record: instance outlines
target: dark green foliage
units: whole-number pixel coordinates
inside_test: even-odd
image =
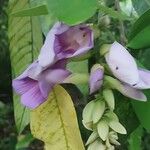
[[[11,71],[10,67],[9,50],[8,45],[7,28],[8,24],[7,23],[7,15],[6,11],[7,7],[7,0],[3,0],[2,2],[1,0],[0,11],[0,79],[0,100],[2,100],[6,103],[11,101]]]

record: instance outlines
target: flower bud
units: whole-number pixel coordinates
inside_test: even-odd
[[[103,90],[103,96],[104,98],[107,103],[108,107],[112,110],[114,110],[115,104],[114,96],[112,90],[108,89],[104,89],[106,90]]]
[[[86,144],[87,145],[88,145],[94,142],[99,136],[97,132],[95,130],[90,136],[87,141]]]
[[[97,140],[95,141],[91,144],[89,146],[87,150],[99,150],[97,149],[102,150],[106,150],[106,146],[102,144],[104,143],[101,142],[101,140]]]
[[[108,53],[111,46],[111,44],[103,44],[100,49],[100,55],[103,56],[107,53]]]
[[[99,89],[100,89],[101,85],[102,87],[103,82],[104,68],[99,64],[95,64],[91,69],[90,79],[89,80],[90,90],[90,94],[94,93],[95,92]]]
[[[98,122],[101,118],[104,113],[105,109],[105,102],[103,100],[99,100],[95,102],[93,110],[92,119],[94,124]]]
[[[101,120],[98,124],[97,127],[98,133],[100,137],[103,141],[106,141],[107,137],[108,139],[109,128],[108,124],[105,120]]]
[[[122,126],[123,125],[116,121],[110,121],[109,124],[110,128],[117,132],[118,133],[123,134],[127,134],[127,133],[126,129]]]
[[[92,130],[92,120],[93,110],[95,105],[95,101],[92,101],[88,103],[83,110],[82,116],[83,120],[82,122],[86,129],[87,128],[88,130]]]

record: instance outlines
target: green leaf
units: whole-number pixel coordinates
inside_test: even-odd
[[[150,1],[148,0],[132,0],[133,7],[135,8],[136,12],[140,15],[144,13],[144,12],[150,8]]]
[[[24,135],[19,135],[18,137],[18,141],[16,145],[16,150],[20,150],[28,147],[30,143],[34,140],[33,136],[31,134],[28,134]]]
[[[148,100],[146,102],[136,101],[132,101],[132,105],[139,120],[141,124],[141,126],[143,126],[149,133],[150,131],[150,124],[149,120],[150,112],[150,90],[145,90],[144,93],[146,96]],[[150,66],[148,65],[149,61],[149,48],[145,55],[147,55],[147,57],[144,57],[144,61],[142,56],[141,58],[140,56],[139,60],[141,60],[136,62],[138,62],[138,66],[141,68],[147,69],[145,67],[147,64],[147,68],[150,69]],[[141,63],[142,61],[142,65]]]
[[[44,15],[48,14],[47,6],[45,5],[41,5],[39,6],[38,6],[30,8],[23,9],[12,13],[10,14],[14,17],[18,17],[33,16]]]
[[[129,143],[128,150],[141,150],[142,149],[141,145],[142,139],[141,140],[142,137],[143,129],[140,125],[136,130],[132,132],[130,136],[128,141]]]
[[[131,30],[131,32],[129,38],[129,42],[128,46],[132,48],[137,49],[148,47],[150,45],[149,42],[150,44],[149,40],[150,41],[148,37],[149,37],[150,31],[150,9],[142,15],[134,24]]]
[[[130,47],[134,49],[137,49],[146,48],[150,47],[150,37],[149,39],[150,31],[150,26],[149,26],[145,28],[140,32],[129,42],[128,47]]]
[[[110,16],[114,18],[116,18],[122,20],[130,20],[133,18],[131,18],[122,12],[120,12],[116,11],[111,8],[105,7],[107,6],[99,5],[99,11],[109,15]]]
[[[70,0],[72,1],[68,0],[47,0],[47,3],[50,15],[52,12],[53,16],[55,16],[61,21],[65,22],[66,24],[73,25],[78,24],[85,21],[91,17],[95,12],[97,8],[97,0]]]
[[[150,123],[149,119],[150,113],[150,90],[147,90],[145,93],[148,99],[148,100],[147,102],[133,101],[132,100],[132,104],[137,116],[140,121],[141,125],[150,132]]]
[[[67,65],[68,71],[69,69],[72,73],[87,74],[88,74],[88,61],[86,60],[82,61],[76,62],[71,62],[67,64]],[[88,86],[88,82],[87,82],[83,84],[77,84],[77,86],[84,95],[88,95],[88,89],[89,91]]]
[[[9,24],[9,29],[8,33],[10,41],[10,53],[12,69],[13,76],[14,78],[21,74],[27,67],[30,63],[32,63],[37,56],[38,52],[41,47],[42,43],[42,32],[41,32],[38,20],[36,17],[25,17],[21,18],[19,17],[15,18],[10,15],[9,17],[9,21],[8,26]],[[14,94],[14,108],[15,120],[18,132],[21,133],[25,127],[29,122],[29,112],[20,102],[20,96]],[[28,0],[10,0],[9,5],[9,10],[10,14],[19,10],[19,9],[23,9],[30,6],[30,5]]]
[[[46,102],[41,105],[37,108],[32,111],[31,112],[31,125],[30,125],[33,136],[41,140],[45,143],[45,149],[48,150],[52,149],[53,150],[59,149],[66,150],[84,150],[84,148],[81,137],[76,116],[76,113],[70,96],[65,90],[65,89],[58,85],[59,86],[55,86],[53,90],[50,94]]]
[[[39,20],[40,20],[40,24],[42,29],[42,31],[44,34],[46,36],[50,29],[57,20],[54,16],[51,16],[53,15],[49,13],[45,15],[42,15],[38,16]],[[46,0],[30,0],[31,2],[31,7],[36,7],[41,5],[45,5],[46,4]],[[47,10],[47,7],[46,8]]]

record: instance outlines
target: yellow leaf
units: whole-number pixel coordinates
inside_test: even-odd
[[[31,125],[30,125],[33,136],[41,140],[45,143],[45,149],[48,150],[84,150],[84,148],[81,137],[79,129],[75,110],[70,96],[66,91],[64,88],[59,85],[57,85],[50,94],[47,100],[47,101],[31,112]]]

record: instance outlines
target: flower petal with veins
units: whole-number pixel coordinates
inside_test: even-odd
[[[105,57],[108,65],[109,65],[110,68],[115,77],[116,77],[120,80],[130,85],[133,85],[138,83],[139,81],[139,76],[138,69],[136,63],[134,59],[128,51],[121,45],[117,42],[114,42],[111,47],[109,51],[106,55]]]
[[[134,88],[126,84],[122,84],[122,87],[117,89],[119,90],[117,91],[119,91],[124,95],[130,98],[137,100],[143,101],[147,101],[147,99],[144,93],[140,90]]]
[[[64,59],[73,57],[81,55],[85,53],[90,50],[93,46],[93,33],[89,26],[85,25],[68,26],[62,23],[58,22],[52,27],[47,36],[44,44],[41,50],[40,54],[38,58],[39,64],[42,67],[48,67],[53,64],[57,61],[61,59]]]
[[[42,95],[40,90],[38,84],[36,86],[32,87],[29,91],[25,93],[21,96],[21,100],[22,104],[32,109],[36,108],[37,107],[41,104],[46,100]]]
[[[150,89],[150,71],[148,70],[143,69],[139,68],[138,72],[139,71],[140,80],[135,86],[134,84],[134,88],[141,89]]]

